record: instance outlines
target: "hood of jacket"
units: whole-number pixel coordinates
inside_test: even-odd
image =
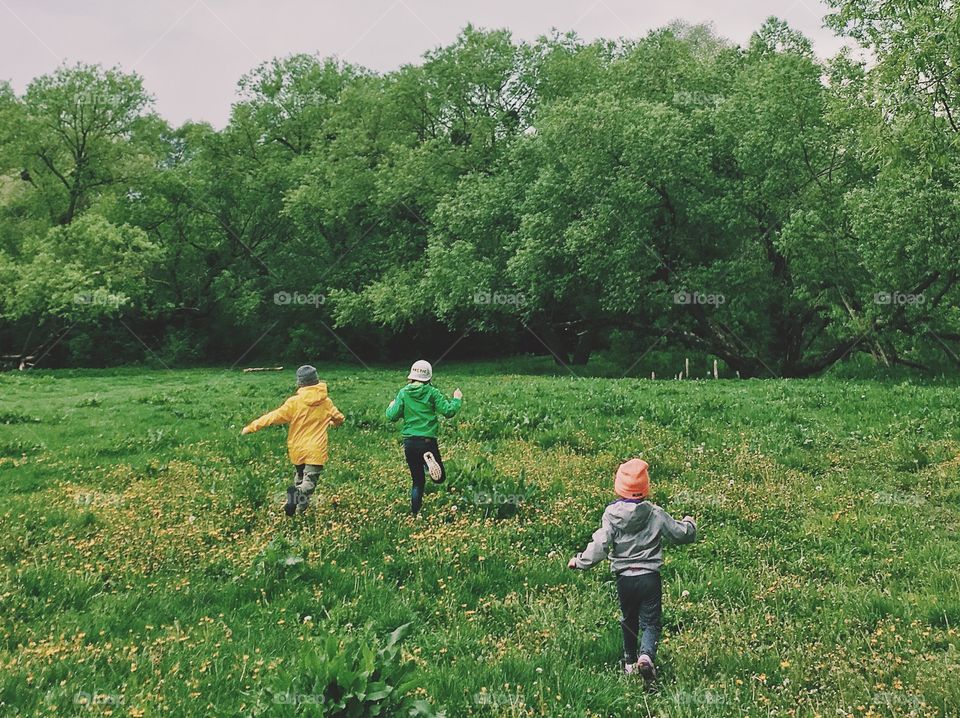
[[[413,398],[423,401],[425,401],[431,392],[432,386],[428,384],[420,382],[411,382],[403,387],[402,391]]]
[[[323,403],[328,397],[327,385],[322,382],[318,384],[302,387],[297,390],[297,395],[307,406],[317,406]]]
[[[624,533],[636,533],[642,530],[650,521],[654,511],[653,506],[649,501],[643,500],[621,499],[610,503],[608,513],[611,524],[617,531]]]

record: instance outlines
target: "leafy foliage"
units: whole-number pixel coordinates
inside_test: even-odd
[[[432,718],[437,715],[428,702],[407,696],[417,685],[413,663],[402,657],[400,643],[412,628],[409,623],[396,628],[380,647],[373,646],[370,630],[345,637],[327,636],[312,650],[303,652],[296,661],[301,677],[292,679],[273,692],[272,703],[291,706],[289,715],[308,714],[342,716],[346,718],[371,718],[375,716],[418,716]],[[288,714],[281,708],[278,715]]]
[[[936,369],[960,367],[960,278],[956,77],[960,11],[954,3],[832,0],[828,23],[875,53],[871,66],[845,51],[827,61],[814,55],[809,40],[778,18],[769,18],[741,48],[707,28],[674,23],[638,39],[585,42],[570,33],[517,42],[507,31],[466,27],[452,44],[426,52],[420,63],[383,74],[303,53],[266,61],[240,79],[238,100],[223,130],[192,122],[173,129],[155,116],[139,75],[93,66],[65,66],[35,79],[21,96],[0,84],[0,340],[50,364],[120,362],[147,356],[169,363],[301,355],[369,360],[417,353],[536,353],[581,366],[599,351],[631,345],[644,357],[654,337],[663,350],[719,360],[723,371],[748,376],[809,376],[861,353],[878,365]]]

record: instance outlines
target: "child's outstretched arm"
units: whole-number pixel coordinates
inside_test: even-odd
[[[334,404],[330,401],[330,413],[329,424],[334,428],[338,427],[344,423],[345,417]]]
[[[695,542],[697,534],[696,524],[693,518],[689,516],[685,516],[681,521],[677,521],[664,510],[662,517],[662,533],[672,542],[676,544],[685,544]]]
[[[289,422],[289,411],[288,402],[285,402],[282,406],[275,410],[267,413],[250,423],[242,429],[241,434],[248,434],[273,425],[285,424]]]
[[[402,417],[403,415],[403,403],[400,394],[398,393],[397,397],[389,404],[386,410],[386,417],[389,421],[393,422]]]
[[[452,399],[447,399],[441,391],[434,388],[435,405],[438,412],[447,418],[452,418],[460,410],[462,403],[462,393],[458,387],[455,391]]]
[[[610,524],[605,511],[601,521],[601,527],[596,530],[584,551],[571,558],[568,563],[568,567],[572,569],[588,569],[608,557],[610,540],[612,535]]]

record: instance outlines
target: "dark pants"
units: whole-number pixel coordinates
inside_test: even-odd
[[[442,482],[446,477],[436,438],[418,437],[410,437],[403,440],[404,453],[412,478],[411,503],[411,513],[417,515],[422,505],[425,483],[425,463],[423,457],[425,452],[431,452],[442,469]]]
[[[638,635],[640,639],[639,653],[648,655],[654,661],[656,657],[656,651],[661,631],[662,599],[662,585],[659,571],[632,576],[617,575],[617,591],[622,614],[621,624],[623,636],[624,658],[627,663],[634,663],[638,657]]]

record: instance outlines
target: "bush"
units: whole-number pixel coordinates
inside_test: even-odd
[[[288,715],[303,713],[330,716],[356,717],[381,716],[392,718],[396,716],[438,716],[429,703],[407,695],[417,686],[414,663],[401,657],[399,644],[411,629],[409,622],[393,631],[384,645],[376,650],[369,627],[363,634],[341,637],[330,635],[321,640],[321,650],[316,650],[316,645],[302,652],[298,664],[302,674],[272,694],[272,702],[278,706],[286,706],[288,710],[279,709],[278,713]]]
[[[525,471],[521,468],[517,477],[501,475],[486,455],[481,454],[465,461],[458,468],[464,484],[462,490],[465,503],[478,509],[485,518],[502,519],[512,517],[519,513],[521,505],[532,499],[534,489],[527,484]]]

